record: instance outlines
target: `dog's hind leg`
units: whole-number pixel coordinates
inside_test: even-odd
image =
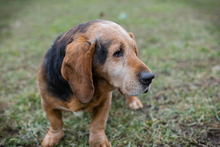
[[[58,144],[60,140],[61,140],[64,135],[64,133],[62,129],[63,125],[62,116],[62,114],[61,110],[47,108],[43,105],[45,111],[50,122],[50,128],[44,139],[41,144],[43,146],[52,146]]]

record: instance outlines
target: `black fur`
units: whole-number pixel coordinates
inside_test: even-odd
[[[57,98],[63,101],[68,101],[70,96],[74,95],[68,83],[63,77],[61,73],[61,71],[62,63],[66,53],[66,46],[72,41],[70,37],[79,32],[81,33],[85,33],[90,25],[94,22],[98,21],[100,20],[98,20],[90,22],[81,24],[73,28],[66,33],[65,36],[62,36],[62,35],[57,38],[53,45],[48,51],[45,56],[44,63],[44,65],[46,73],[47,87],[50,92]]]
[[[66,53],[66,46],[74,40],[72,40],[72,36],[77,33],[85,33],[88,29],[93,23],[103,21],[101,20],[95,20],[93,21],[81,24],[71,29],[66,33],[65,34],[58,37],[52,46],[48,51],[45,56],[44,62],[44,66],[46,73],[47,87],[50,92],[58,99],[62,100],[63,101],[68,101],[70,97],[74,94],[71,89],[69,84],[68,83],[63,77],[61,73],[61,71],[62,63]],[[108,49],[111,43],[104,43],[100,41],[98,41],[96,47],[96,54],[95,56],[98,60],[99,64],[104,64],[107,58],[108,53]]]
[[[112,43],[111,41],[106,43],[103,42],[99,39],[97,39],[96,43],[96,47],[95,60],[98,60],[98,63],[102,65],[104,64],[107,58],[108,54],[108,49]]]
[[[65,41],[60,41],[58,44],[57,42],[60,38],[62,35],[59,37],[58,37],[54,43],[54,44],[48,51],[45,56],[44,65],[46,72],[48,82],[47,83],[47,87],[50,92],[57,98],[64,101],[68,101],[68,99],[73,93],[67,81],[62,77],[61,72],[62,63],[65,56],[65,47],[66,49]]]

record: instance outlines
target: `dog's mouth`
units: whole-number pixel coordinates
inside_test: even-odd
[[[142,93],[147,93],[149,91],[148,88]]]
[[[150,90],[151,84],[148,86],[147,87],[143,92],[144,93],[146,93]],[[120,88],[116,89],[118,90],[120,94],[125,95]]]
[[[150,90],[151,84],[149,84],[149,85],[143,93],[146,93]]]
[[[119,87],[118,90],[120,93],[120,94],[124,95],[120,89]]]

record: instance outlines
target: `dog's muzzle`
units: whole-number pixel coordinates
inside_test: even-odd
[[[147,93],[149,91],[148,88],[142,93]]]
[[[143,93],[148,93],[146,92],[150,91],[151,84],[149,84],[149,85]]]
[[[144,87],[148,87],[144,90],[144,93],[147,93],[150,89],[151,83],[155,76],[154,75],[152,72],[142,71],[144,72],[141,72],[140,76],[140,80]]]

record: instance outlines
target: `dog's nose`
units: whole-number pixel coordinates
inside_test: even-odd
[[[140,78],[143,84],[150,84],[152,82],[152,78],[153,80],[155,76],[154,75],[152,72],[143,71],[142,73],[141,71]]]

